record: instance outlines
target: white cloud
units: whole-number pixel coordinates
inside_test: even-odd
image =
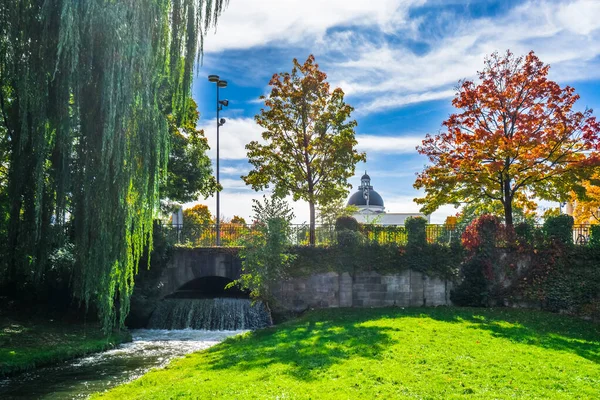
[[[242,175],[247,173],[251,170],[249,165],[244,167],[233,166],[221,167],[220,169],[220,173],[222,174],[235,175]]]
[[[400,107],[406,105],[427,101],[438,100],[448,98],[452,98],[455,94],[455,90],[442,90],[438,91],[421,93],[415,93],[407,95],[397,95],[393,94],[391,95],[378,97],[364,104],[357,110],[359,115]]]
[[[583,0],[577,2],[561,5],[559,12],[557,14],[558,19],[562,24],[564,28],[582,35],[587,35],[600,28],[600,3],[596,0]]]
[[[236,179],[231,179],[228,178],[224,179],[220,179],[220,182],[224,189],[231,190],[239,191],[240,190],[244,191],[247,190],[252,190],[251,186],[246,185],[244,181],[240,178]]]
[[[222,16],[217,35],[208,37],[206,43],[207,56],[216,63],[220,58],[219,52],[234,49],[247,49],[267,45],[287,54],[294,54],[301,59],[310,53],[317,53],[317,60],[328,74],[333,86],[342,87],[347,95],[355,98],[351,101],[358,115],[386,110],[420,102],[450,98],[459,79],[476,78],[476,71],[482,69],[484,56],[494,51],[512,50],[516,54],[525,54],[533,48],[543,61],[552,65],[551,78],[560,81],[600,78],[598,59],[600,55],[600,0],[561,1],[547,0],[533,0],[525,2],[496,17],[477,18],[443,9],[447,1],[428,0],[380,0],[377,5],[357,0],[256,0],[231,3]],[[233,63],[243,65],[243,74],[247,78],[261,71],[270,73],[289,68],[289,59],[284,63],[271,52],[258,52],[256,57],[245,57]],[[427,3],[433,19],[409,17],[409,11]],[[417,52],[406,43],[408,39],[423,45],[425,50]],[[240,77],[240,85],[248,80]]]
[[[238,160],[247,158],[247,153],[245,146],[251,141],[257,141],[265,143],[261,136],[262,132],[262,128],[256,124],[254,120],[250,118],[243,118],[237,119],[233,118],[227,120],[226,124],[220,128],[220,160]],[[411,153],[416,153],[415,147],[421,144],[423,136],[381,136],[361,134],[356,136],[358,143],[358,150],[370,153],[402,154]],[[204,131],[211,149],[208,154],[211,159],[216,159],[216,129],[212,123],[208,123],[204,120],[205,124],[200,126]],[[221,172],[227,174],[247,173],[250,169],[250,165],[246,168],[236,167],[221,167]]]
[[[416,53],[404,45],[377,40],[356,42],[352,58],[335,62],[329,74],[335,85],[343,88],[346,94],[357,98],[356,111],[360,114],[404,106],[408,104],[453,97],[455,87],[460,79],[476,79],[476,71],[482,70],[484,57],[492,52],[510,49],[516,54],[525,54],[533,49],[542,61],[551,64],[551,78],[559,81],[570,81],[599,78],[600,74],[598,59],[600,55],[600,1],[582,0],[561,4],[550,1],[535,1],[527,2],[513,9],[503,16],[495,19],[485,18],[470,20],[458,15],[446,23],[454,28],[444,36],[422,34],[418,39],[430,48],[425,53]]]
[[[245,1],[232,1],[219,20],[216,35],[209,35],[205,41],[205,49],[206,53],[217,52],[229,49],[244,49],[271,43],[280,46],[322,39],[328,29],[340,25],[355,25],[359,26],[378,25],[387,30],[410,24],[407,19],[407,12],[411,6],[425,3],[425,0],[378,0],[376,5],[362,0],[247,0]]]
[[[365,135],[357,135],[356,138],[358,142],[358,150],[366,152],[367,154],[374,153],[397,154],[416,154],[416,146],[421,145],[422,141],[424,137],[418,136],[387,136]]]
[[[252,141],[262,141],[262,128],[251,118],[230,118],[224,125],[220,127],[219,139],[220,157],[221,160],[228,160],[245,159],[247,153],[245,146]],[[203,120],[199,126],[200,129],[204,129],[205,135],[211,148],[208,154],[211,159],[216,159],[216,123],[212,121]]]

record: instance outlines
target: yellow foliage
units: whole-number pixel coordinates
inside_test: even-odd
[[[593,177],[592,181],[587,181],[583,183],[586,191],[585,195],[585,199],[579,199],[573,194],[574,205],[573,216],[576,224],[587,224],[600,222],[600,186],[591,182],[600,180],[600,173],[596,173]]]

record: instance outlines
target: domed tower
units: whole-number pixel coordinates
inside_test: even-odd
[[[370,176],[365,172],[361,179],[361,186],[359,186],[358,191],[351,196],[348,201],[348,206],[354,206],[358,207],[360,213],[385,213],[384,202],[381,196],[375,191],[371,185],[371,181]]]

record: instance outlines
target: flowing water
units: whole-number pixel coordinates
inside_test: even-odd
[[[114,349],[52,366],[41,368],[9,378],[0,379],[0,399],[70,399],[85,398],[93,393],[105,390],[140,377],[151,369],[164,366],[174,358],[215,345],[226,338],[251,329],[261,328],[269,325],[271,318],[261,303],[252,304],[246,299],[168,299],[163,301],[153,314],[149,325],[151,329],[131,330],[133,342],[123,344]]]
[[[169,330],[155,330],[144,329],[131,331],[133,342],[123,344],[112,350],[106,351],[53,366],[40,368],[14,377],[0,380],[0,399],[72,399],[85,398],[93,393],[105,390],[140,377],[152,368],[161,367],[174,358],[215,345],[226,338],[244,332],[235,331]]]
[[[227,298],[215,298],[213,299],[166,299],[162,301],[152,316],[148,326],[153,329],[183,329],[188,328],[210,330],[242,330],[263,328],[270,324],[270,316],[262,302],[251,303],[249,299]]]

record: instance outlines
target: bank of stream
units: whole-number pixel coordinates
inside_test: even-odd
[[[96,392],[100,392],[137,378],[153,368],[164,366],[174,358],[215,345],[228,337],[245,332],[243,330],[231,331],[212,331],[187,329],[179,330],[140,329],[131,331],[133,342],[120,344],[117,348],[55,365],[41,368],[8,378],[0,379],[0,399],[70,399],[85,398]]]

